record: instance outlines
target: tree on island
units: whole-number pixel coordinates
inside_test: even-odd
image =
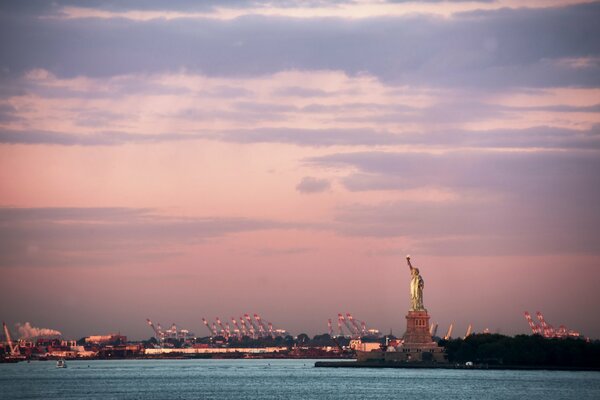
[[[302,333],[298,335],[296,341],[298,345],[305,345],[309,343],[310,339],[310,338],[306,333]]]
[[[480,364],[520,366],[540,366],[600,368],[600,341],[588,342],[581,339],[546,339],[539,335],[519,335],[512,337],[496,334],[475,334],[464,339],[442,340],[439,344],[445,347],[450,362],[457,363],[464,363],[469,361]]]

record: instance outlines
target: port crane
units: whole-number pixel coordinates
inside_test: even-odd
[[[250,331],[243,317],[240,317],[239,319],[240,323],[240,327],[241,327],[245,335],[253,338],[254,337],[254,333]]]
[[[13,342],[11,338],[10,333],[5,322],[3,320],[3,328],[6,339],[9,346],[10,355],[13,356],[17,356],[21,354],[18,350],[18,344],[14,343],[13,345]]]
[[[244,316],[249,325],[250,326],[253,333],[253,335],[257,335],[260,336],[260,330],[255,324],[251,317],[247,314],[244,314]]]
[[[342,322],[346,327],[347,328],[350,335],[351,336],[355,336],[356,334],[353,329],[351,325],[348,320],[344,317],[342,313],[339,313],[338,316],[338,320]]]
[[[527,321],[531,329],[533,334],[537,334],[541,335],[546,338],[561,338],[572,337],[577,338],[582,337],[580,333],[574,330],[570,329],[563,325],[561,325],[556,329],[551,325],[547,323],[542,313],[538,311],[536,312],[536,316],[540,324],[536,324],[531,317],[531,316],[527,310],[524,314]]]
[[[345,336],[344,332],[346,329],[349,335],[354,338],[359,338],[363,336],[373,335],[374,336],[379,336],[380,334],[379,330],[375,329],[368,329],[366,322],[357,319],[353,317],[352,313],[346,313],[346,317],[343,313],[338,313],[337,324],[337,328],[338,336]],[[332,319],[328,319],[328,331],[330,336],[334,337],[334,328],[333,324]]]
[[[465,339],[471,335],[472,333],[472,326],[473,325],[469,324],[465,335],[463,339]]]
[[[221,334],[226,338],[224,339],[228,339],[229,335],[226,329],[222,323],[219,317],[214,318],[216,319],[217,325],[220,327],[221,331],[220,329]]]
[[[342,322],[338,315],[337,325],[338,331],[339,336],[344,336],[342,328]]]
[[[175,323],[172,323],[171,327],[166,331],[167,336],[171,338],[177,338],[177,327]]]
[[[429,331],[431,336],[434,337],[436,336],[438,328],[438,324],[436,323],[432,323],[430,326],[430,331]]]
[[[361,331],[358,325],[351,314],[350,313],[346,313],[346,316],[352,325],[355,331],[355,334],[360,337]]]
[[[158,324],[158,329],[148,317],[146,320],[148,325],[149,325],[155,334],[155,339],[160,343],[164,342],[164,337],[165,335],[160,326],[160,324]]]
[[[540,322],[544,337],[554,337],[554,328],[550,325],[547,324],[544,317],[541,312],[537,311],[536,314],[537,317]]]
[[[254,333],[248,325],[245,320],[243,316],[240,316],[238,320],[239,325],[242,330],[243,331],[245,336],[247,336],[251,338],[254,338]]]
[[[541,327],[534,322],[529,312],[525,310],[524,314],[527,321],[534,335],[535,334],[541,334]]]
[[[237,332],[238,339],[242,339],[243,335],[242,330],[238,324],[236,319],[233,317],[231,317],[231,321],[234,327],[234,332]]]
[[[278,336],[284,336],[289,333],[283,329],[275,329],[272,323],[262,319],[256,312],[253,317],[246,313],[239,317],[239,321],[234,317],[230,317],[230,321],[222,320],[218,317],[214,318],[216,322],[209,323],[204,317],[202,320],[212,336],[223,335],[227,340],[231,337],[238,337],[240,340],[244,336],[248,336],[254,339],[259,338],[264,338],[269,337],[274,338]]]
[[[254,313],[254,318],[258,324],[259,328],[259,330],[262,336],[267,336],[268,329],[265,326],[261,318],[258,314]]]
[[[444,335],[444,340],[449,340],[451,337],[453,329],[453,323],[451,323],[445,336]]]
[[[366,336],[368,333],[367,326],[365,321],[361,321],[361,332],[362,336]]]
[[[206,326],[210,333],[210,336],[217,336],[217,334],[216,329],[211,328],[211,327],[207,320],[203,317],[202,320],[204,325]]]

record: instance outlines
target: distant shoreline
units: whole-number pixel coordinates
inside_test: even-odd
[[[589,371],[600,372],[600,368],[596,367],[581,367],[559,366],[535,366],[501,365],[480,365],[466,366],[462,364],[444,364],[422,363],[369,362],[359,362],[321,361],[317,361],[314,367],[323,368],[389,368],[412,369],[449,369],[472,370],[538,370],[561,371]]]
[[[174,353],[161,355],[116,357],[56,357],[22,358],[0,358],[0,364],[30,362],[37,362],[56,361],[59,359],[64,359],[68,361],[118,360],[178,360],[187,359],[192,360],[196,359],[235,360],[253,360],[260,359],[275,360],[280,359],[291,360],[295,359],[300,360],[313,360],[317,359],[328,360],[341,360],[345,359],[350,361],[356,359],[337,355],[333,355],[329,357],[309,355],[300,355],[292,356],[273,353],[251,354],[250,353],[214,353],[192,354]]]

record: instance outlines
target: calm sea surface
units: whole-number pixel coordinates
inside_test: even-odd
[[[53,361],[10,364],[0,364],[0,398],[5,399],[276,399],[536,399],[600,399],[600,372],[515,371],[376,369],[313,368],[315,360],[120,360],[116,361],[69,361],[67,369],[58,369]]]

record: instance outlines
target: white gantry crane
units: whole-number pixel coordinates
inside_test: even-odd
[[[565,338],[569,337],[576,338],[581,338],[582,336],[580,333],[574,330],[570,329],[563,325],[561,325],[556,329],[551,325],[547,323],[544,317],[540,311],[536,312],[536,316],[539,321],[539,324],[536,324],[533,320],[529,312],[525,311],[524,314],[527,321],[531,329],[533,334],[537,334],[541,335],[546,338]]]
[[[210,336],[217,336],[217,334],[216,330],[212,328],[207,320],[203,317],[202,320],[203,324],[206,326],[210,333]]]
[[[157,328],[150,319],[146,319],[146,320],[148,324],[151,328],[153,330],[155,339],[159,342],[157,343],[162,343],[164,340],[164,333],[161,328],[159,323]]]
[[[453,329],[453,323],[451,323],[447,332],[445,336],[444,337],[445,340],[449,340],[451,337]]]
[[[11,338],[10,333],[5,322],[3,322],[3,327],[4,333],[6,337],[6,340],[9,346],[9,351],[11,356],[16,356],[20,355],[20,353],[18,349],[18,344],[14,343],[13,345],[13,342]]]
[[[472,333],[472,326],[473,325],[469,324],[465,335],[463,339],[465,339],[471,335]]]

